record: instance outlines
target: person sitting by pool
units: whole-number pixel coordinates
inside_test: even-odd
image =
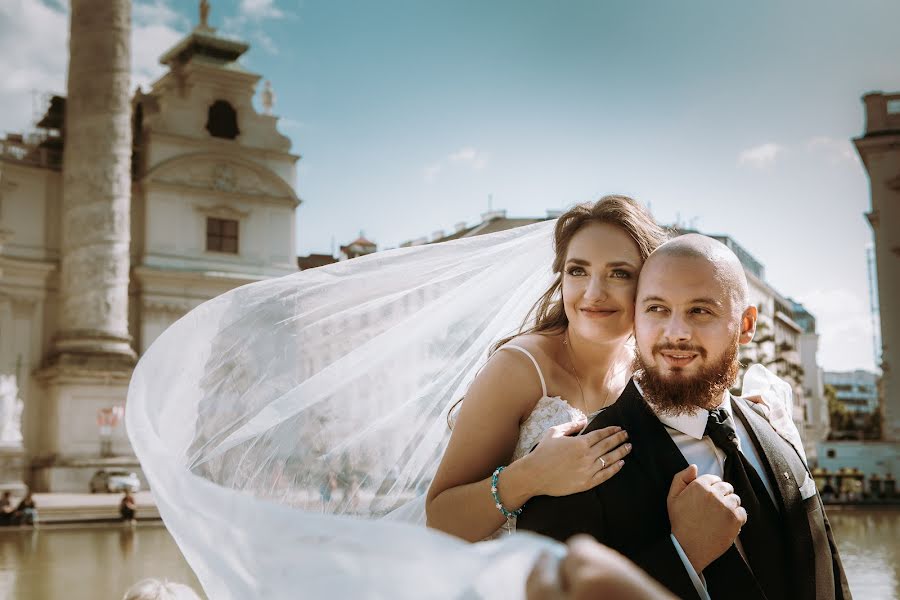
[[[2,497],[0,497],[0,525],[7,525],[11,524],[14,511],[13,504],[12,506],[11,492],[7,490],[3,492]]]
[[[130,491],[126,490],[119,506],[119,510],[122,521],[126,521],[133,524],[135,522],[136,508],[136,502]]]
[[[28,491],[23,499],[19,503],[13,514],[12,522],[16,524],[22,524],[35,525],[38,521],[38,514],[36,504],[32,496],[31,491]]]

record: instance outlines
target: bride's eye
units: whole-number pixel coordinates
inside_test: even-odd
[[[567,274],[573,276],[580,276],[586,273],[582,267],[578,266],[572,266],[567,270]]]

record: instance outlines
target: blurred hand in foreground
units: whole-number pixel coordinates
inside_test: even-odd
[[[674,600],[674,596],[633,563],[617,552],[598,543],[588,535],[576,535],[568,541],[568,552],[561,561],[546,553],[541,555],[530,573],[526,585],[526,596],[528,600],[591,600],[600,598],[618,600]]]

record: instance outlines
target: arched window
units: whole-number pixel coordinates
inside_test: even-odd
[[[212,136],[227,139],[234,139],[240,134],[237,123],[237,114],[233,107],[227,101],[221,100],[217,100],[209,108],[206,128]]]

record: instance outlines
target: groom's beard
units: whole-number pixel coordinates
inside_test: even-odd
[[[677,370],[668,376],[662,376],[659,367],[647,365],[638,349],[636,353],[633,366],[636,379],[647,401],[656,409],[666,414],[676,416],[690,412],[696,407],[713,408],[720,404],[725,391],[731,387],[738,374],[740,365],[737,359],[738,343],[736,337],[718,360],[701,368],[692,376],[687,376]],[[706,354],[704,349],[685,344],[659,344],[654,346],[653,352],[657,357],[662,350],[676,350],[696,352],[702,357]]]

